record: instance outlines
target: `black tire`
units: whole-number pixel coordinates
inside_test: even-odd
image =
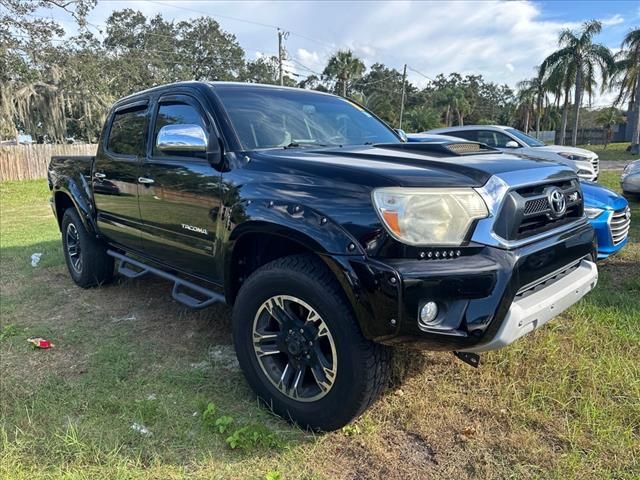
[[[105,244],[87,231],[75,209],[69,208],[64,213],[61,226],[63,246],[63,252],[69,272],[74,282],[82,288],[89,288],[108,283],[112,281],[114,273],[114,259],[106,253],[107,249]]]
[[[311,255],[296,255],[275,260],[254,272],[241,287],[233,310],[233,337],[238,360],[248,382],[259,398],[278,415],[303,427],[315,430],[328,431],[340,428],[361,414],[379,395],[387,384],[389,380],[391,349],[364,338],[342,290],[330,271],[319,259]],[[317,312],[329,331],[335,347],[336,363],[335,368],[336,372],[332,386],[317,400],[298,401],[279,390],[265,372],[254,349],[254,325],[261,307],[267,300],[280,295],[291,296],[302,300]],[[290,362],[289,351],[276,354],[285,356],[283,362]],[[313,374],[311,367],[303,371]]]

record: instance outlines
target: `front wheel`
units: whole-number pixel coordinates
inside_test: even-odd
[[[240,364],[249,383],[260,398],[279,415],[302,426],[318,430],[332,430],[342,427],[365,410],[376,399],[388,380],[390,352],[388,348],[366,340],[362,335],[351,310],[337,282],[325,265],[314,256],[297,255],[276,260],[260,268],[249,277],[239,292],[233,316],[233,329],[234,343]]]

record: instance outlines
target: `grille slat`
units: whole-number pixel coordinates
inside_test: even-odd
[[[610,218],[609,227],[612,240],[615,246],[622,243],[626,238],[630,229],[630,225],[631,221],[628,215],[629,206],[624,209],[615,211]]]
[[[579,267],[582,259],[579,259],[546,276],[520,288],[516,294],[516,298],[518,299],[526,297],[554,283],[567,275]]]

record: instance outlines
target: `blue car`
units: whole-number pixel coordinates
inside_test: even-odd
[[[622,196],[600,185],[591,182],[581,181],[584,198],[584,210],[596,232],[598,247],[598,259],[603,259],[617,252],[625,246],[628,240],[631,212],[626,199]]]
[[[585,181],[581,181],[584,198],[584,210],[596,232],[598,249],[598,260],[604,259],[619,251],[627,244],[631,213],[626,198],[596,183]],[[414,142],[438,143],[447,140],[455,140],[459,142],[466,142],[458,138],[436,134],[407,134],[407,141]]]

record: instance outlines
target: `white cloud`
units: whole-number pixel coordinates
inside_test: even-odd
[[[317,51],[310,51],[303,48],[299,48],[296,52],[296,58],[303,69],[303,71],[305,66],[308,73],[315,72],[320,72],[324,69],[325,61]]]
[[[292,32],[285,43],[291,61],[288,67],[303,75],[311,74],[301,64],[314,71],[321,72],[329,56],[338,49],[350,48],[369,66],[376,61],[401,70],[404,63],[430,77],[443,73],[481,74],[489,80],[514,86],[519,80],[534,75],[533,68],[557,47],[558,33],[565,28],[578,28],[586,18],[569,22],[553,17],[543,16],[543,8],[548,15],[550,7],[525,1],[502,2],[496,1],[466,1],[444,2],[397,1],[393,2],[363,1],[356,2],[282,1],[209,2],[199,1],[164,2],[100,1],[89,19],[93,22],[103,24],[111,11],[128,7],[142,10],[148,17],[160,12],[165,18],[180,21],[206,13],[214,16],[225,30],[232,32],[251,58],[257,52],[267,55],[277,55],[277,37],[275,25]],[[609,27],[625,23],[624,16],[611,11],[609,16],[604,15],[603,23]],[[428,80],[409,69],[409,80],[422,87]],[[245,23],[236,19],[250,20]]]
[[[620,14],[616,14],[604,19],[600,20],[603,26],[612,26],[621,24],[625,22],[625,21],[624,17]]]

